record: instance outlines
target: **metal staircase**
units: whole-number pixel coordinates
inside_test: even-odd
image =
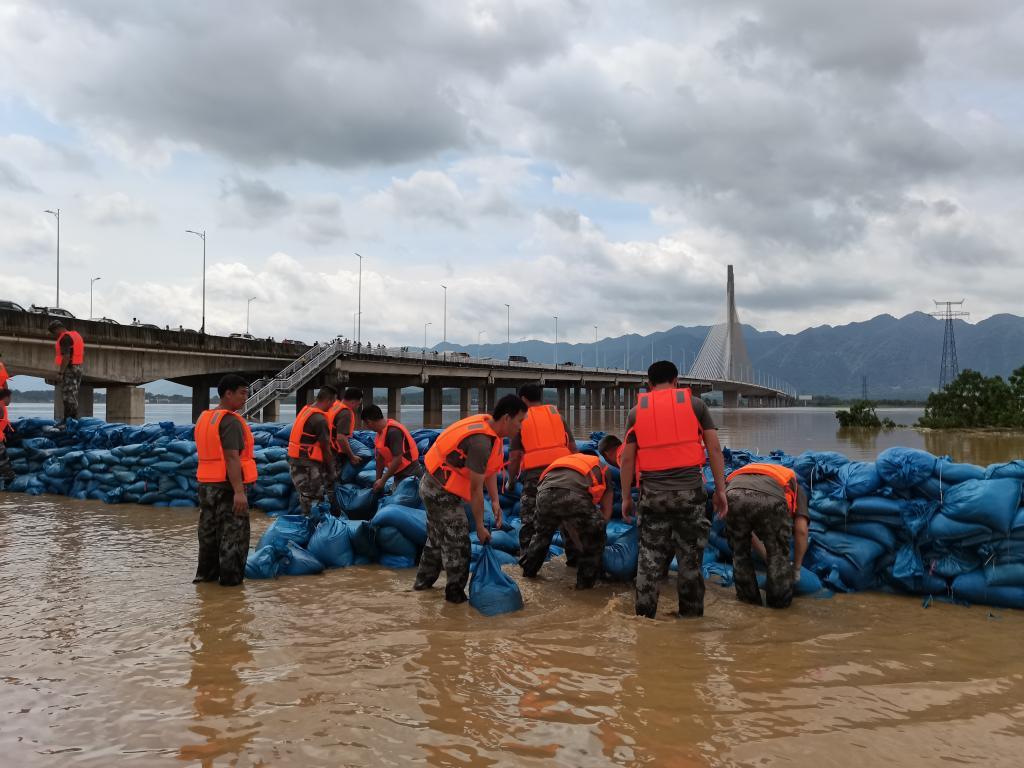
[[[274,400],[285,396],[298,389],[318,375],[324,368],[335,360],[344,352],[351,351],[351,343],[337,339],[331,342],[315,345],[273,377],[260,379],[250,385],[250,395],[240,413],[247,417],[257,412]]]

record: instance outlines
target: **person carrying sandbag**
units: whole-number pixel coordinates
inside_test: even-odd
[[[341,399],[336,399],[327,410],[327,418],[330,435],[331,448],[336,478],[341,476],[346,465],[350,464],[357,467],[363,463],[363,459],[354,453],[350,443],[356,427],[363,397],[362,390],[352,387],[345,389]],[[332,499],[332,512],[340,515],[340,509],[335,508],[335,503]],[[333,500],[333,488],[330,494]]]
[[[291,478],[298,493],[302,513],[308,517],[312,509],[330,490],[332,495],[335,479],[335,466],[331,445],[331,434],[328,418],[328,411],[338,394],[333,387],[326,385],[319,390],[315,403],[302,407],[293,425],[290,435],[287,455]]]
[[[407,477],[422,477],[423,468],[419,458],[418,446],[407,428],[395,419],[385,419],[381,408],[374,403],[363,408],[361,416],[364,423],[376,434],[375,443],[375,455],[376,477],[373,487],[374,493],[381,494],[387,481],[393,479],[395,487]]]
[[[199,550],[197,571],[193,583],[217,581],[223,586],[235,586],[243,583],[250,536],[250,523],[246,487],[256,482],[258,473],[254,457],[254,438],[246,421],[236,412],[244,406],[248,396],[248,384],[241,376],[230,374],[223,377],[218,384],[219,403],[217,408],[205,411],[197,421],[194,432],[198,457],[197,477],[200,514],[198,529]]]
[[[424,461],[427,472],[420,483],[420,492],[427,514],[427,536],[413,589],[422,590],[431,588],[444,568],[447,575],[445,599],[453,603],[465,602],[471,555],[468,520],[463,504],[469,502],[480,544],[486,544],[492,537],[485,526],[484,488],[490,496],[496,527],[500,527],[502,516],[497,486],[497,476],[504,466],[503,438],[510,438],[519,432],[527,407],[520,398],[511,394],[500,398],[491,414],[472,416],[458,421],[443,431],[426,455]]]

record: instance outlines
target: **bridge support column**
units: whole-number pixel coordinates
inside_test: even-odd
[[[477,393],[477,413],[482,414],[486,412],[486,388],[482,386],[476,387]]]
[[[563,385],[556,387],[557,399],[557,405],[560,412],[564,414],[568,411],[569,405],[569,394],[567,386]]]
[[[492,384],[485,387],[485,409],[487,413],[492,413],[497,401],[497,386]]]
[[[442,388],[438,385],[426,384],[423,388],[423,422],[425,427],[432,428],[440,428],[442,423]]]
[[[79,397],[78,418],[94,416],[94,387],[91,385],[81,384],[79,390]],[[61,421],[64,417],[62,390],[61,385],[57,382],[54,386],[54,400],[53,405],[54,421]]]
[[[401,407],[401,388],[392,386],[387,388],[387,414],[388,418],[399,420]]]
[[[313,401],[314,397],[313,385],[308,384],[296,390],[296,402],[295,407],[297,416],[300,411],[307,405]]]
[[[464,386],[459,388],[459,419],[467,418],[470,414],[470,389]]]
[[[265,405],[262,410],[261,413],[260,421],[264,423],[271,423],[279,421],[280,417],[280,401],[275,399]]]
[[[202,413],[210,408],[210,388],[207,382],[192,386],[191,400],[192,408],[192,422],[196,423]],[[109,414],[109,388],[108,391],[108,421],[110,421]]]
[[[723,392],[723,407],[734,408],[739,407],[739,396],[740,394],[738,390],[728,390]]]
[[[107,413],[106,420],[110,423],[121,423],[135,425],[145,423],[145,392],[143,388],[129,385],[112,385],[107,387]]]
[[[582,389],[579,385],[572,388],[572,407],[575,412],[581,411]]]

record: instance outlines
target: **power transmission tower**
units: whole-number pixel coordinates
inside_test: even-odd
[[[969,313],[961,309],[966,300],[962,299],[958,301],[933,301],[937,309],[931,315],[945,321],[941,367],[939,381],[940,390],[956,379],[959,374],[954,331],[954,319],[969,317]]]

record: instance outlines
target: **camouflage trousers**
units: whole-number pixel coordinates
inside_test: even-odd
[[[426,508],[427,526],[427,538],[420,560],[414,588],[423,589],[431,587],[439,577],[442,569],[447,573],[445,596],[450,602],[462,602],[466,599],[465,588],[468,581],[471,558],[471,543],[469,537],[469,524],[462,499],[446,491],[431,475],[426,474],[420,482],[420,494]]]
[[[5,442],[0,442],[0,481],[11,481],[17,476],[13,468],[7,451]]]
[[[635,585],[635,614],[652,618],[656,616],[660,582],[674,554],[678,563],[677,585],[679,614],[688,617],[702,617],[705,588],[701,569],[704,551],[710,529],[710,523],[705,513],[706,491],[702,488],[673,491],[642,491],[639,507],[639,541],[638,568]]]
[[[523,475],[522,480],[522,489],[520,499],[520,519],[522,524],[519,535],[522,552],[530,545],[536,529],[536,522],[537,500],[539,480],[539,472],[530,472]]]
[[[217,581],[223,586],[235,586],[243,583],[250,536],[250,524],[249,515],[237,516],[232,511],[234,492],[231,488],[205,483],[198,486],[200,513],[198,528],[198,566],[194,582]]]
[[[306,459],[297,459],[289,458],[288,462],[292,481],[299,495],[300,506],[302,513],[307,516],[311,513],[312,507],[323,499],[328,490],[328,478],[322,463]]]
[[[60,375],[59,379],[63,409],[63,419],[78,418],[79,395],[82,378],[82,367],[77,365],[69,365]]]
[[[793,593],[793,570],[790,560],[790,546],[793,536],[793,522],[784,502],[749,489],[734,489],[727,492],[729,508],[726,529],[733,555],[734,576],[737,598],[744,602],[763,605],[751,555],[751,534],[755,532],[764,545],[767,556],[767,572],[765,594],[765,603],[768,607],[785,608],[791,604]]]
[[[576,589],[588,589],[593,587],[599,574],[605,543],[605,525],[589,494],[584,491],[576,492],[568,489],[543,487],[538,490],[537,505],[536,530],[530,543],[522,548],[523,554],[520,560],[524,576],[536,576],[546,557],[554,532],[562,527],[568,548],[570,540],[577,555]]]

